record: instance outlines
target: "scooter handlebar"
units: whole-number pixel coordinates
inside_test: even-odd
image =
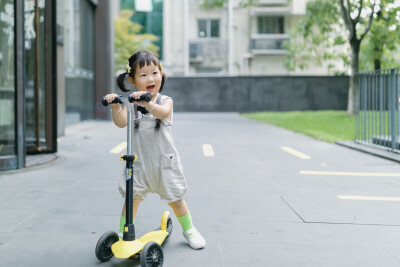
[[[135,99],[131,96],[133,95],[129,95],[128,97],[128,101],[131,103],[135,102],[134,101],[138,102],[143,101],[150,102],[151,100],[151,94],[149,93],[145,93],[147,94],[141,95],[139,99]]]
[[[145,93],[147,94],[141,95],[142,96],[138,99],[134,99],[131,94],[128,97],[128,101],[131,103],[135,102],[134,101],[138,102],[143,101],[150,102],[151,100],[151,94],[149,93]],[[119,96],[115,98],[111,103],[117,103],[121,104],[123,103],[122,98],[122,96]],[[108,104],[109,104],[104,96],[101,101],[104,106],[108,106]]]
[[[117,103],[121,104],[123,103],[122,98],[122,96],[119,96],[117,97],[109,104],[113,103]],[[105,97],[106,96],[104,96],[101,101],[103,102],[101,103],[105,106],[108,106],[109,103],[107,101]]]

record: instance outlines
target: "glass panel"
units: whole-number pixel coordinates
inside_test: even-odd
[[[284,18],[282,17],[258,17],[258,33],[261,34],[280,34],[284,33]]]
[[[202,38],[207,37],[207,20],[198,20],[198,37]]]
[[[163,40],[163,0],[147,0],[152,7],[151,11],[136,10],[130,20],[135,23],[140,24],[142,27],[138,33],[142,34],[147,33],[153,34],[159,38],[151,43],[158,47],[158,58],[162,60],[163,58],[163,46],[162,48]],[[120,9],[123,10],[128,9],[126,10],[131,10],[138,6],[133,5],[133,0],[120,0]]]
[[[94,119],[94,58],[94,7],[87,1],[71,0],[64,3],[64,54],[65,70],[66,118],[66,125],[76,124],[82,120]]]
[[[7,163],[4,157],[16,155],[15,122],[15,67],[14,62],[15,58],[14,53],[14,0],[1,0],[0,3],[0,81],[0,169],[7,169],[16,168],[16,163],[15,159]]]
[[[39,0],[35,1],[29,0],[25,0],[25,55],[26,63],[25,68],[26,74],[25,78],[26,106],[26,138],[27,152],[36,152],[46,149],[46,139],[45,98],[46,94],[45,81],[45,40],[45,0]]]
[[[219,20],[211,20],[211,37],[219,37]]]

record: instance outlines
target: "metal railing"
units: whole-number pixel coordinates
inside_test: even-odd
[[[207,60],[216,60],[225,61],[227,56],[227,40],[221,39],[206,38],[202,39],[193,40],[189,42],[189,54],[191,62],[203,62]]]
[[[398,153],[400,153],[400,127],[399,88],[399,69],[387,69],[356,74],[356,85],[358,90],[357,99],[358,101],[355,119],[355,141],[358,143],[376,147]]]
[[[258,54],[274,54],[278,53],[280,54],[284,54],[287,52],[286,51],[283,46],[284,41],[288,40],[290,35],[286,34],[255,34],[251,36],[251,48],[253,53]]]

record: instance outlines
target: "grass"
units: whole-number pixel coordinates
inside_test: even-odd
[[[355,117],[347,115],[346,111],[296,111],[292,112],[266,112],[244,113],[241,115],[250,119],[262,122],[280,127],[312,137],[316,139],[332,143],[337,141],[354,140],[355,132]]]

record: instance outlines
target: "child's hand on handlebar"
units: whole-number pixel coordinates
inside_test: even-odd
[[[145,91],[136,91],[132,93],[131,96],[135,99],[140,99],[141,96],[149,92]],[[141,102],[134,101],[134,104],[143,105],[145,101]]]
[[[115,113],[120,110],[121,110],[121,105],[118,103],[111,103],[113,102],[115,98],[119,97],[119,95],[117,94],[108,94],[105,96],[106,102],[110,104],[111,102],[110,108],[111,106],[111,111]]]
[[[119,96],[120,95],[114,94],[107,94],[105,97],[105,98],[107,102],[108,103],[112,103],[113,100]],[[110,105],[112,105],[112,106],[117,104],[119,103],[114,103]]]

